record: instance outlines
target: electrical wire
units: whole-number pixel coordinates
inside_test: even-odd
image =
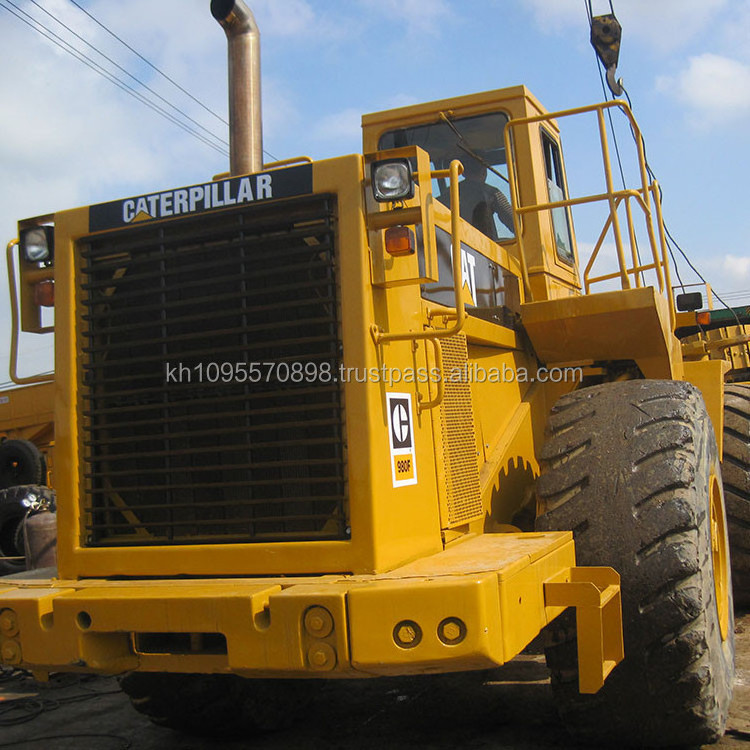
[[[220,153],[227,155],[228,151],[218,146],[156,104],[108,71],[84,53],[74,47],[61,37],[32,16],[24,11],[11,0],[0,0],[0,6],[72,56],[148,107],[196,138]],[[3,1],[16,9],[16,12],[2,3]]]
[[[705,286],[709,284],[704,276],[699,272],[686,253],[672,235],[666,222],[663,220],[663,225],[674,267],[677,275],[683,289],[685,288],[681,281],[675,257],[671,249],[671,245],[679,252],[689,267]],[[735,310],[720,296],[712,289],[712,294],[725,308],[731,312],[738,326],[742,324]],[[649,163],[647,153],[645,138],[641,136],[643,147],[645,165],[648,173],[652,180],[658,182],[655,174]],[[630,109],[633,110],[633,106],[631,97],[623,85],[623,92],[625,95]],[[659,200],[663,205],[663,188],[659,184]],[[750,355],[750,344],[747,351]]]
[[[722,293],[722,295],[725,299],[729,299],[733,301],[748,298],[746,299],[750,300],[750,290],[742,290],[738,291]]]
[[[704,276],[699,272],[686,253],[672,235],[665,221],[663,221],[668,250],[681,288],[685,291],[685,286],[680,275],[679,269],[673,249],[677,250],[691,269],[703,284],[708,284]],[[651,179],[658,182],[654,173],[648,161],[645,138],[641,134],[641,140],[644,151],[645,166]],[[712,290],[713,296],[732,313],[738,325],[742,325],[735,311],[725,300]],[[593,22],[592,0],[584,0],[590,27]],[[597,65],[603,89],[604,85],[601,62],[597,55]],[[629,106],[632,111],[633,107],[631,98],[625,87],[621,85]],[[663,189],[659,184],[659,201],[663,204]],[[617,149],[617,140],[613,127],[613,135],[619,163],[619,149]],[[614,10],[612,0],[609,0],[610,10],[614,16]],[[620,163],[621,174],[622,176],[622,167]],[[610,123],[612,122],[610,110]]]
[[[86,691],[82,694],[51,698],[38,696],[33,698],[25,697],[14,698],[0,702],[0,727],[7,727],[16,726],[30,722],[39,717],[43,713],[56,710],[65,705],[91,700],[95,698],[122,693],[119,689],[99,691],[85,688],[82,684],[83,678],[77,678],[67,684],[55,685],[59,690],[76,686]],[[18,670],[3,678],[2,682],[12,681],[24,682],[30,677],[27,672]]]
[[[109,28],[75,0],[70,0],[71,3],[88,17],[108,34],[119,42],[132,53],[166,80],[187,96],[193,101],[216,118],[225,125],[229,127],[229,122],[201,101],[130,45],[123,39]],[[278,158],[263,148],[263,153],[274,161],[278,161]]]
[[[68,696],[46,697],[39,696],[32,698],[25,697],[13,698],[0,702],[0,727],[13,727],[32,722],[44,713],[56,710],[64,706],[101,697],[121,694],[121,690],[99,690],[88,687],[84,684],[89,678],[77,675],[57,675],[56,678],[68,678],[68,681],[56,679],[52,689],[65,689],[77,687],[85,692]],[[80,740],[99,739],[111,739],[121,743],[117,750],[128,750],[133,744],[127,738],[112,734],[100,733],[77,733],[40,736],[27,738],[0,743],[0,748],[20,747],[33,744],[55,742],[59,740],[75,740],[81,746]],[[28,671],[12,668],[0,667],[0,684],[5,685],[11,683],[14,690],[22,687],[13,683],[28,683],[31,676]]]
[[[613,143],[615,148],[616,158],[621,179],[622,189],[626,190],[626,182],[619,145],[611,108],[607,108],[607,115],[609,120]],[[597,68],[605,101],[615,98],[608,93],[603,72],[603,66],[595,49],[594,52],[597,63]],[[593,17],[592,0],[585,0],[590,29],[593,29]],[[639,246],[636,238],[635,243],[636,258],[637,257],[639,266],[642,265]],[[614,17],[614,9],[612,4],[612,0],[609,3],[611,12]],[[643,273],[639,274],[643,279]]]
[[[611,108],[608,108],[607,112],[612,133],[623,190],[626,190],[626,182],[617,138],[613,120]],[[604,96],[606,102],[612,99],[606,88],[601,62],[595,49],[594,51],[602,89]],[[592,0],[585,0],[590,29],[593,27],[593,21]],[[615,13],[610,0],[610,9],[613,15]]]
[[[79,4],[76,0],[69,0],[72,4],[87,16],[106,32],[118,41],[142,61],[196,103],[224,124],[228,126],[228,121],[218,114],[212,109],[198,99],[168,75],[150,61],[100,21],[86,9]]]
[[[164,97],[142,80],[130,72],[94,45],[87,40],[45,8],[36,0],[28,0],[70,33],[109,62],[126,75],[147,90],[165,104],[177,112],[183,117],[191,122],[220,144],[224,146],[229,146],[228,142],[215,135],[214,133]]]
[[[50,29],[21,9],[11,0],[0,0],[0,7],[9,12],[32,29],[46,38],[76,59],[84,64],[128,94],[205,144],[226,157],[228,150],[221,148],[187,125],[119,79],[82,52],[71,45]]]

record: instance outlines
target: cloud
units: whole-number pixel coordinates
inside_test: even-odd
[[[0,180],[5,187],[0,212],[0,233],[4,243],[16,234],[16,220],[109,199],[174,183],[194,183],[226,168],[227,158],[201,144],[136,101],[9,14],[1,10],[3,21],[3,97],[14,105],[12,113],[0,119]],[[206,7],[190,9],[182,0],[165,0],[157,5],[145,0],[130,0],[127,4],[98,1],[87,4],[88,10],[190,89],[201,100],[218,90],[219,108],[225,102],[226,56],[224,36],[208,15]],[[122,48],[106,32],[69,3],[58,0],[43,0],[44,7],[78,32],[209,127],[221,129],[210,116]],[[22,373],[49,367],[48,357],[31,349],[49,349],[49,343],[38,336],[24,336],[23,348],[29,352],[29,361],[21,365]],[[5,366],[9,325],[0,327],[0,366]],[[0,319],[8,321],[7,286],[0,282]],[[20,5],[52,29],[54,21],[30,4]],[[96,54],[58,26],[54,30],[91,55]],[[174,14],[181,18],[179,34],[174,32]],[[140,35],[131,16],[137,17],[144,33]],[[144,31],[144,18],[151,21]]]
[[[623,37],[626,41],[630,37],[641,39],[657,50],[663,52],[674,49],[684,44],[705,28],[721,9],[729,5],[729,0],[628,0],[615,3],[615,12],[623,28]],[[554,33],[565,33],[572,26],[587,26],[587,20],[581,0],[518,0],[525,7],[531,7],[537,21],[544,30]],[[595,15],[609,13],[609,3],[598,0],[593,0],[592,7]]]
[[[281,36],[294,36],[309,33],[317,24],[318,19],[310,4],[305,0],[255,0],[252,7],[258,21],[262,34],[266,33]]]
[[[735,120],[750,113],[750,66],[736,60],[714,54],[706,53],[689,59],[687,67],[683,72],[675,76],[664,76],[657,79],[657,89],[671,95],[698,113],[703,124],[714,124]]]
[[[252,0],[251,7],[261,32],[262,39],[265,35],[286,38],[294,38],[296,42],[308,42],[312,45],[348,38],[348,31],[341,17],[341,12],[333,12],[334,4],[311,3],[306,0]],[[321,11],[320,7],[327,8]]]
[[[393,21],[402,21],[406,23],[408,32],[412,34],[419,33],[437,35],[442,26],[454,15],[447,0],[359,0],[360,4],[366,9],[375,13],[381,18],[387,18]]]
[[[750,257],[746,256],[736,256],[728,253],[723,259],[722,267],[728,276],[738,281],[743,281],[750,278]]]

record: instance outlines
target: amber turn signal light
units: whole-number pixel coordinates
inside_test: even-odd
[[[698,312],[696,315],[698,325],[704,326],[710,324],[711,320],[711,313],[707,311],[702,312]]]
[[[34,302],[37,306],[44,307],[54,307],[54,281],[50,280],[46,280],[38,283],[34,286]]]
[[[385,246],[386,250],[390,255],[397,256],[409,255],[415,252],[414,232],[408,227],[404,226],[396,226],[385,229]]]

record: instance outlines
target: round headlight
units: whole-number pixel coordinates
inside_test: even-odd
[[[407,159],[376,162],[372,165],[371,171],[373,191],[375,199],[382,202],[402,200],[413,196],[413,183],[411,173],[411,167]]]

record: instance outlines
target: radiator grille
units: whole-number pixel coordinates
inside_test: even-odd
[[[444,396],[440,408],[444,469],[446,484],[448,527],[458,526],[482,515],[475,432],[470,385],[467,378],[445,377]],[[440,340],[444,373],[464,372],[468,361],[466,337],[461,334]]]
[[[347,538],[346,454],[341,390],[335,379],[341,354],[333,224],[335,199],[315,196],[277,204],[252,206],[158,224],[139,224],[80,242],[83,314],[81,318],[82,362],[83,489],[86,545],[93,546],[340,539]]]

